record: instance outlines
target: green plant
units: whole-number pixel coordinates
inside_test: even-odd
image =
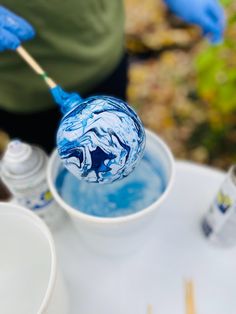
[[[222,44],[215,46],[205,46],[201,47],[201,52],[197,54],[196,61],[197,87],[197,92],[200,100],[199,104],[203,106],[206,112],[207,119],[207,123],[198,126],[192,135],[191,140],[192,145],[198,141],[208,149],[211,161],[215,158],[228,158],[225,164],[234,162],[236,155],[236,5],[234,0],[225,0],[224,3],[228,17],[227,28],[225,34],[225,39]]]

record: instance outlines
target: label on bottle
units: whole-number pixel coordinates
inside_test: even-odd
[[[65,214],[63,210],[59,206],[53,198],[51,193],[48,188],[46,181],[40,185],[40,188],[33,188],[32,190],[28,189],[23,193],[19,195],[15,195],[15,201],[19,204],[30,209],[36,213],[39,217],[45,221],[50,228],[56,228],[60,226],[62,222],[65,218]]]
[[[32,190],[29,189],[20,195],[19,194],[16,196],[18,203],[34,211],[38,211],[43,209],[49,205],[53,200],[53,199],[52,195],[47,186],[46,182],[42,184],[41,183],[40,187],[36,187]]]

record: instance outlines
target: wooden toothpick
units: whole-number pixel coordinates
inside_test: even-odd
[[[186,280],[185,283],[185,298],[186,310],[186,314],[196,314],[195,304],[194,295],[194,285],[192,280]]]
[[[153,309],[152,305],[149,304],[147,308],[147,314],[153,314]]]
[[[41,76],[49,87],[51,89],[57,86],[57,85],[47,74],[34,58],[21,46],[19,46],[16,50],[17,52],[25,61],[37,74]]]

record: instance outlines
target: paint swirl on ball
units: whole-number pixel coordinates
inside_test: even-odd
[[[110,183],[121,179],[129,175],[142,158],[145,146],[145,133],[144,128],[137,114],[124,102],[116,98],[105,96],[93,96],[81,102],[73,109],[64,116],[60,124],[57,134],[57,146],[60,157],[63,161],[66,168],[79,179],[83,179],[89,182],[104,183]]]

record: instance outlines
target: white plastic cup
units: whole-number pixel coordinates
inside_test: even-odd
[[[18,205],[0,202],[0,313],[9,314],[68,314],[67,294],[59,271],[57,265],[54,243],[50,232],[48,228],[42,220],[29,210]]]
[[[152,155],[157,157],[157,161],[161,166],[166,178],[166,188],[162,195],[154,202],[150,206],[130,215],[109,218],[105,217],[96,217],[82,212],[77,209],[75,209],[65,202],[59,194],[56,188],[55,183],[57,176],[62,164],[60,159],[56,150],[54,151],[49,160],[47,172],[47,176],[49,187],[55,199],[59,204],[71,217],[80,234],[89,246],[101,253],[110,254],[126,254],[132,252],[142,245],[144,241],[148,240],[148,230],[160,207],[168,197],[174,182],[175,172],[175,164],[174,159],[170,150],[160,137],[148,130],[146,130],[147,141],[146,146],[149,152],[151,151]]]

